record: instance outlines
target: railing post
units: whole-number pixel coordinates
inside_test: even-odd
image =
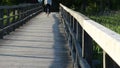
[[[104,50],[103,53],[103,68],[106,68],[106,57],[105,59],[106,54]]]
[[[110,57],[104,50],[103,53],[103,68],[120,68]]]
[[[3,22],[4,10],[2,9],[0,9],[0,16],[1,20],[0,18],[0,39],[2,39],[4,34],[3,35],[3,31],[1,31],[2,28],[4,27]]]
[[[19,22],[21,17],[20,6],[17,6],[16,9],[15,13],[17,16],[18,17],[14,20],[17,21]],[[18,29],[18,24],[17,24],[13,27],[15,28],[14,31],[17,27]]]
[[[21,19],[24,19],[24,13],[23,15],[24,11],[24,7],[22,6],[19,8],[20,16],[19,20],[22,20],[22,21],[20,21],[20,24],[19,22],[18,27],[21,26],[22,26],[23,21],[24,20]],[[23,9],[23,10],[22,11],[22,9]]]
[[[13,18],[12,22],[10,23],[12,24],[16,22],[16,10],[15,5],[13,9],[11,9],[13,15],[12,19]],[[14,31],[15,29],[15,25],[11,27],[11,31]]]
[[[16,13],[15,15],[16,11],[16,9],[14,7],[12,10],[14,17],[13,15],[13,19],[12,23],[16,21],[16,15],[15,17]]]
[[[85,57],[84,52],[85,47],[84,46],[84,29],[82,27],[82,57]]]
[[[83,58],[85,58],[92,68],[92,58],[93,52],[92,39],[83,28],[82,31],[82,54]]]
[[[73,25],[72,23],[73,27],[73,31],[76,36],[76,23],[77,23],[76,19],[73,18]]]
[[[81,48],[82,46],[82,28],[79,24],[78,22],[77,25],[77,33],[76,38],[80,45]]]
[[[9,24],[10,26],[10,10],[7,6],[6,12],[7,10],[6,16],[7,14],[7,22],[6,22],[8,27]]]
[[[10,16],[10,8],[8,6],[6,10],[7,10],[6,16],[7,14],[7,23],[6,21],[7,25],[5,26],[9,26],[11,24],[10,21],[11,17]],[[9,29],[5,30],[7,34],[9,34],[11,30],[11,28],[7,28]]]
[[[76,42],[80,44],[75,45],[77,46],[75,47],[80,47],[81,49],[82,42],[81,44],[82,38],[82,33],[81,28],[78,22],[75,20],[76,25],[75,23],[74,25],[75,25],[74,29],[75,28],[76,35],[75,33]],[[74,68],[80,68],[80,62],[79,64],[80,59],[79,61],[79,55],[78,54],[80,53],[76,52],[76,63],[75,61],[76,67]]]
[[[38,7],[37,4],[35,5],[24,5],[10,6],[0,6],[0,38],[3,38],[3,35],[8,34],[12,31],[14,30],[21,25],[25,24],[23,23],[27,21],[27,19],[32,18],[30,17],[34,17],[29,15],[34,13],[35,16],[38,12],[37,10],[39,9],[39,5]]]
[[[21,12],[20,7],[17,7],[18,19],[19,20],[20,20],[22,15],[21,16]]]

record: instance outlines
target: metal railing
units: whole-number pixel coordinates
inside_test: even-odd
[[[93,58],[92,60],[93,52],[93,39],[103,50],[103,67],[101,68],[119,68],[120,64],[120,35],[103,26],[92,20],[88,18],[82,14],[79,13],[68,8],[61,4],[60,5],[60,9],[61,19],[64,25],[66,37],[68,41],[69,46],[70,54],[72,57],[73,62],[74,66],[74,68],[97,68],[93,66]]]
[[[34,16],[40,12],[44,11],[43,10],[42,5],[40,4],[21,4],[21,5],[7,6],[0,6],[0,38],[3,38],[4,35],[8,34],[12,31],[13,31],[17,28],[25,23],[27,22],[25,21],[27,21]]]

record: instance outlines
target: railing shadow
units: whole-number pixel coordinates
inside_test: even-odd
[[[59,19],[56,14],[53,14],[53,19],[54,17],[55,23],[53,25],[54,41],[54,59],[50,67],[48,68],[72,68],[72,65],[69,63],[71,63],[70,59],[71,60],[69,55],[68,54],[68,50],[66,41],[64,36],[64,32],[62,27],[62,23],[59,22]]]

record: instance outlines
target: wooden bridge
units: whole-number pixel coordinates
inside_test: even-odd
[[[83,15],[68,8],[60,4],[60,12],[52,12],[48,17],[43,11],[42,13],[43,9],[40,4],[27,4],[29,5],[25,5],[11,6],[13,7],[7,6],[1,6],[0,9],[0,29],[1,27],[0,34],[0,68],[97,68],[95,64],[97,63],[95,62],[94,62],[92,57],[93,53],[93,48],[92,41],[94,40],[103,50],[103,67],[101,68],[119,68],[120,64],[120,35],[93,21]]]

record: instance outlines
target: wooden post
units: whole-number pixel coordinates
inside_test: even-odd
[[[0,19],[1,17],[0,24],[0,28],[1,30],[4,26],[3,23],[3,19],[2,19],[4,15],[4,13],[3,9],[0,9]],[[0,31],[0,39],[4,38],[3,37],[3,31]]]
[[[16,15],[15,17],[16,13],[16,9],[14,7],[12,10],[14,16],[12,17],[13,19],[14,20],[10,23],[15,23],[16,21]],[[11,27],[13,32],[14,31],[15,31],[15,25]]]
[[[104,50],[103,53],[103,68],[106,68],[106,60],[105,56],[106,54]]]
[[[82,28],[79,23],[75,24],[77,25],[76,29],[77,30],[76,33],[77,31],[76,35],[77,33],[76,38],[82,48]]]
[[[16,9],[14,7],[12,11],[13,11],[13,13],[14,17],[13,15],[13,21],[11,22],[15,22],[16,20],[16,15],[15,17],[16,11]]]
[[[76,24],[77,22],[75,18],[73,21],[73,31],[76,37]]]
[[[11,23],[10,22],[10,17],[11,19],[10,14],[10,9],[9,6],[7,10],[6,8],[7,12],[7,17],[8,15],[7,20],[7,25],[8,27]],[[11,30],[11,28],[7,28],[9,29],[5,30],[7,34],[9,34]]]
[[[0,18],[3,18],[4,13],[3,9],[0,9]],[[4,27],[3,26],[3,20],[0,20],[0,28]]]
[[[70,16],[70,27],[72,27],[73,17],[74,16]]]
[[[92,58],[93,52],[92,39],[87,33],[87,31],[86,33],[83,29],[82,31],[82,54],[83,58],[85,58],[91,67],[92,65]]]
[[[81,48],[82,44],[82,29],[79,23],[76,21],[76,39],[79,44],[80,45],[76,45],[78,48],[80,46]],[[79,57],[77,53],[76,54],[76,67],[74,68],[80,68],[79,59]]]
[[[82,57],[84,58],[85,57],[84,52],[85,51],[84,48],[85,50],[84,43],[84,29],[82,27]]]
[[[10,8],[6,9],[7,13],[6,16],[7,14],[7,26],[10,25],[10,9],[8,9]]]
[[[21,14],[20,7],[17,8],[18,19],[16,20],[20,20],[21,18]]]

